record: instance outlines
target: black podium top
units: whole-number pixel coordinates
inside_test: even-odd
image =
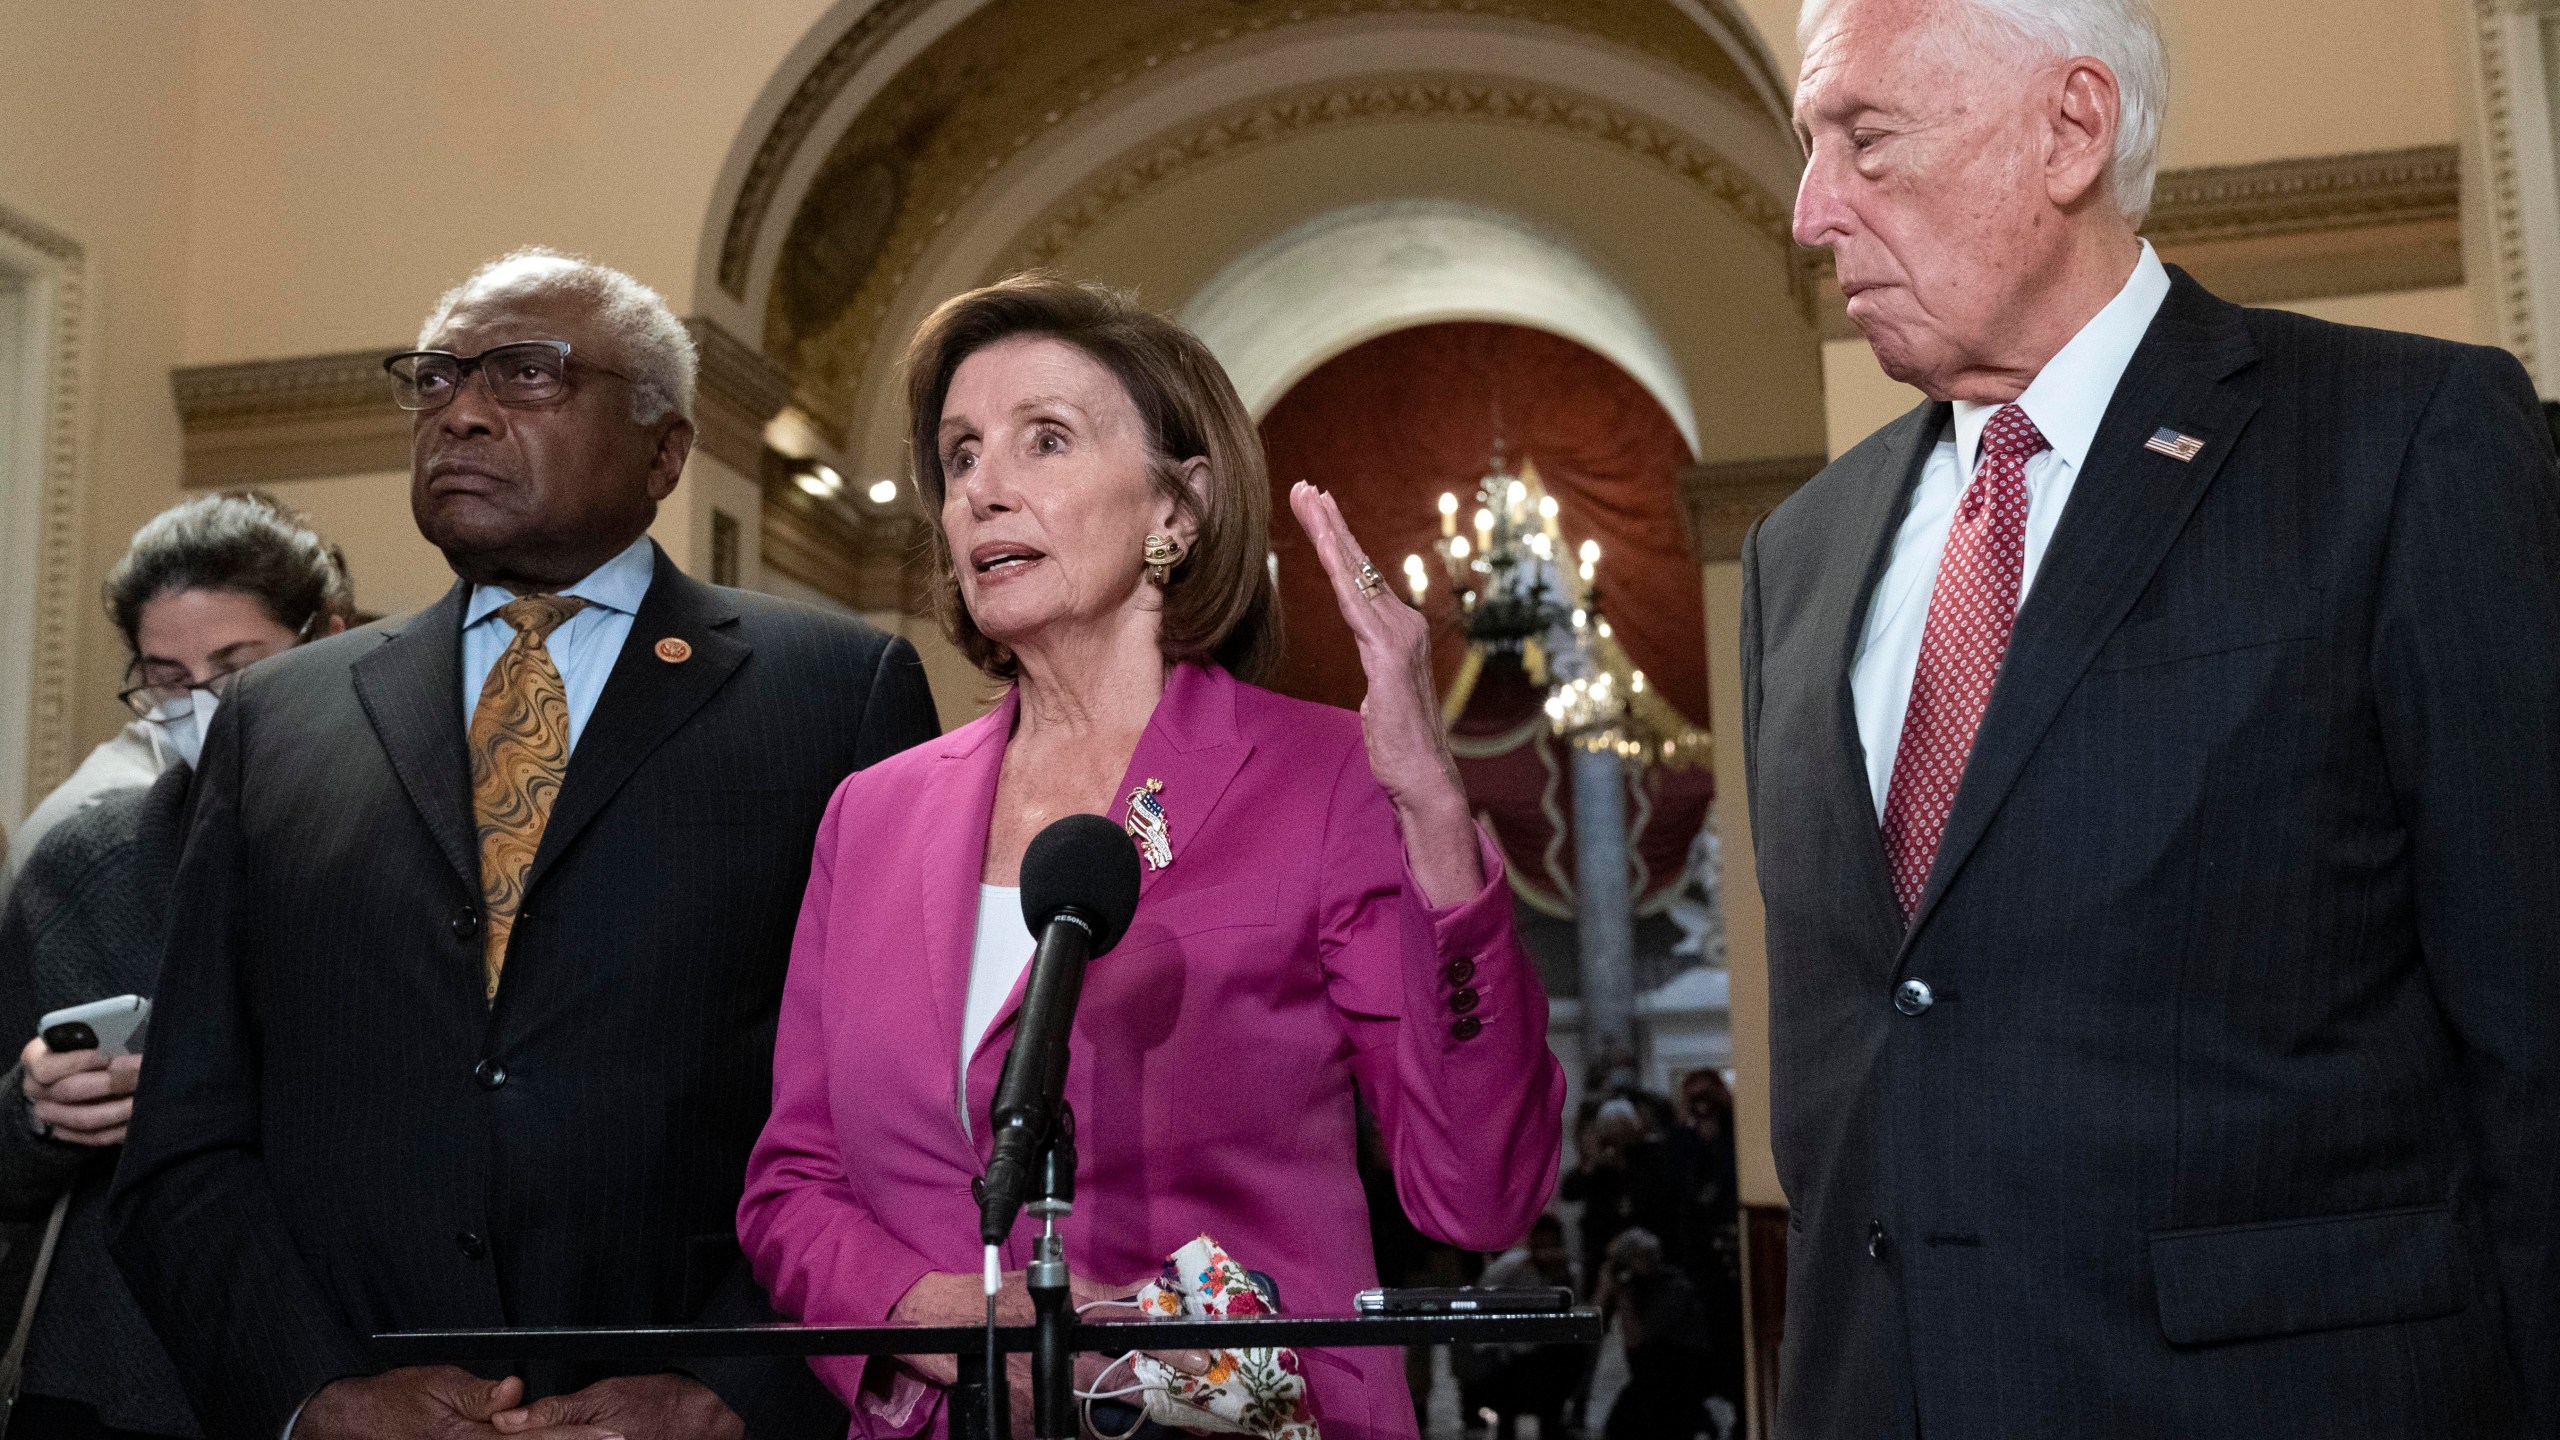
[[[560,1359],[661,1360],[746,1356],[984,1354],[986,1333],[984,1326],[847,1326],[778,1324],[740,1327],[540,1328],[388,1332],[371,1337],[370,1350],[393,1365]],[[1586,1308],[1558,1313],[1389,1316],[1337,1315],[1204,1319],[1078,1321],[1072,1349],[1085,1353],[1214,1348],[1356,1348],[1453,1343],[1597,1344],[1604,1330],[1598,1313]],[[996,1347],[1007,1354],[1033,1349],[1033,1325],[998,1326]]]

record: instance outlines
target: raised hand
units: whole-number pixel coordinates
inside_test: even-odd
[[[1428,622],[1396,593],[1365,556],[1330,495],[1301,480],[1290,492],[1290,504],[1328,576],[1338,607],[1355,638],[1367,686],[1360,709],[1370,768],[1395,808],[1411,872],[1432,907],[1457,904],[1483,889],[1484,876],[1469,808],[1441,721],[1432,675]]]

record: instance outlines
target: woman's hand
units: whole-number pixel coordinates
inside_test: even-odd
[[[112,1147],[125,1142],[142,1056],[129,1054],[109,1060],[96,1049],[54,1052],[37,1036],[22,1050],[23,1088],[36,1121],[49,1127],[54,1139],[90,1147]]]
[[[982,1275],[938,1271],[921,1277],[892,1310],[889,1318],[896,1323],[939,1326],[984,1326],[986,1305]],[[1000,1325],[1031,1325],[1037,1317],[1021,1270],[1005,1273],[997,1303]],[[1032,1411],[1028,1356],[1015,1355],[1008,1368],[1013,1394],[1012,1414],[1018,1431],[1027,1435]],[[1127,1300],[1137,1294],[1139,1284],[1108,1286],[1071,1273],[1070,1300],[1079,1311],[1097,1301]],[[959,1357],[948,1355],[914,1355],[903,1357],[905,1363],[934,1384],[948,1388],[958,1379]],[[1214,1357],[1203,1351],[1147,1352],[1171,1367],[1196,1375],[1207,1374]],[[1109,1360],[1097,1355],[1077,1356],[1076,1387],[1090,1391]],[[1112,1389],[1128,1383],[1126,1367],[1115,1373]],[[1094,1318],[1115,1319],[1122,1311],[1106,1311]],[[984,1362],[972,1359],[972,1368],[982,1375]]]
[[[1365,557],[1331,497],[1303,480],[1292,488],[1289,501],[1328,576],[1339,608],[1356,640],[1367,687],[1360,709],[1370,767],[1396,810],[1411,870],[1431,907],[1453,905],[1474,896],[1485,884],[1473,821],[1441,720],[1431,669],[1429,625],[1424,616],[1398,596],[1383,576],[1365,593],[1360,583]]]

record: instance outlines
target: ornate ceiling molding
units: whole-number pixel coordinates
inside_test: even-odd
[[[1750,24],[1725,0],[1707,0],[1705,24],[1658,0],[1219,0],[1170,17],[1149,16],[1150,30],[1133,44],[1112,49],[985,129],[1018,148],[1111,93],[1173,61],[1208,49],[1309,24],[1366,16],[1435,15],[1550,25],[1622,44],[1705,80],[1784,126],[1784,93]],[[747,301],[757,252],[787,174],[826,113],[862,69],[901,31],[931,8],[932,0],[877,0],[811,66],[759,141],[724,224],[715,274],[719,287],[735,300]]]
[[[67,777],[75,763],[71,709],[78,609],[74,597],[79,571],[79,518],[81,510],[81,438],[87,405],[89,275],[83,247],[70,237],[0,205],[0,237],[40,261],[50,324],[43,354],[28,357],[47,371],[35,520],[35,567],[24,781],[26,799],[32,801]]]
[[[719,285],[732,297],[743,301],[755,247],[783,174],[829,106],[886,41],[930,5],[933,0],[877,0],[810,68],[761,140],[727,220],[717,271]]]
[[[1099,177],[1049,210],[990,276],[1052,261],[1117,211],[1150,191],[1212,163],[1311,133],[1353,125],[1448,119],[1514,126],[1574,136],[1660,168],[1731,209],[1753,228],[1780,245],[1789,244],[1789,205],[1705,146],[1654,121],[1596,99],[1546,87],[1492,83],[1461,77],[1416,78],[1322,87],[1255,100],[1212,116],[1132,156],[1115,172]]]
[[[1681,510],[1694,556],[1700,564],[1739,560],[1743,538],[1751,526],[1830,463],[1825,455],[1805,455],[1757,460],[1684,466],[1677,478]]]
[[[2457,148],[2449,145],[2164,172],[2143,230],[2165,259],[2190,271],[2205,287],[2236,303],[2264,304],[2462,285],[2461,174]],[[1845,313],[1827,252],[1811,262],[1819,278],[1825,339],[1858,338]]]

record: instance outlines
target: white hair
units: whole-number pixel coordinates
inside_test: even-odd
[[[622,272],[583,257],[535,246],[517,249],[478,268],[460,284],[445,292],[422,324],[417,345],[426,349],[463,302],[492,293],[563,293],[583,299],[593,307],[598,325],[615,341],[634,390],[632,416],[637,423],[653,424],[672,412],[690,421],[694,415],[699,367],[698,351],[692,337],[659,292]]]
[[[1945,7],[1980,40],[1985,26],[1997,37],[2023,42],[2055,60],[2087,56],[2103,62],[2114,72],[2119,88],[2121,114],[2110,170],[2116,206],[2137,225],[2147,216],[2157,175],[2161,124],[2168,93],[2168,65],[2158,19],[2149,0],[1941,0]],[[1798,27],[1799,44],[1806,48],[1840,0],[1803,0]]]

